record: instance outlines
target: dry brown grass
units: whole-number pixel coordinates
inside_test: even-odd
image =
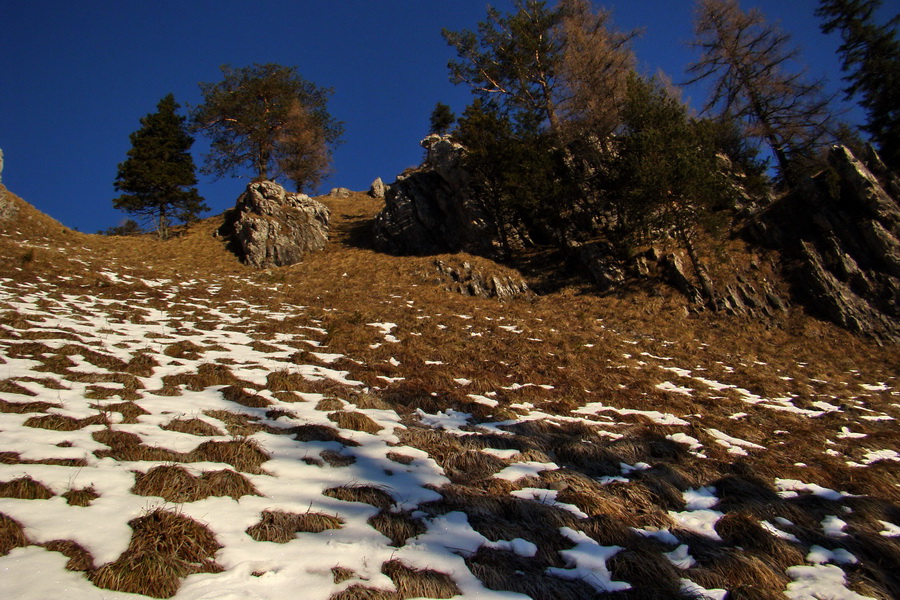
[[[198,418],[192,418],[190,419],[174,419],[168,423],[162,426],[162,429],[184,433],[202,437],[214,437],[224,435],[218,428]]]
[[[257,394],[249,393],[243,388],[236,386],[227,386],[220,391],[225,399],[250,408],[264,408],[271,405],[271,401]]]
[[[105,415],[100,414],[82,419],[78,419],[68,416],[53,414],[47,414],[28,418],[23,424],[23,426],[58,431],[75,431],[94,424],[104,424],[108,423]]]
[[[342,467],[349,466],[355,463],[357,459],[354,456],[345,454],[331,450],[325,450],[320,453],[321,458],[328,464],[333,467]]]
[[[5,498],[15,498],[33,500],[39,500],[52,498],[55,494],[50,489],[40,482],[33,479],[29,476],[25,476],[13,480],[0,482],[0,497]]]
[[[100,497],[92,485],[87,488],[71,489],[61,495],[66,499],[68,505],[85,507],[90,505],[94,500]]]
[[[50,551],[59,552],[68,558],[66,569],[70,571],[85,571],[89,572],[94,570],[94,559],[90,552],[73,540],[54,540],[39,544]]]
[[[255,540],[285,544],[294,539],[299,532],[319,533],[331,529],[340,529],[344,522],[336,516],[310,512],[297,514],[278,510],[270,511],[263,511],[260,522],[250,527],[245,532]]]
[[[262,466],[270,457],[255,440],[248,438],[238,438],[230,441],[208,441],[203,443],[190,453],[190,462],[200,461],[219,462],[229,464],[239,471],[255,474],[263,474]]]
[[[20,523],[4,514],[0,512],[0,556],[4,556],[10,552],[14,548],[27,546],[29,542]]]
[[[347,485],[338,487],[326,489],[322,494],[330,497],[349,502],[360,502],[372,505],[383,510],[389,510],[395,503],[393,497],[385,490],[376,486],[360,485]]]
[[[215,563],[214,557],[220,546],[211,531],[203,525],[183,515],[160,509],[156,509],[148,514],[129,522],[133,532],[128,548],[116,561],[103,565],[90,575],[92,582],[100,588],[164,598],[172,597],[178,590],[183,579],[193,573],[213,573],[221,571],[221,567]]]
[[[391,545],[397,547],[403,547],[409,538],[415,537],[426,532],[427,528],[421,519],[414,517],[408,512],[393,512],[389,510],[383,509],[366,522],[378,531],[391,540]]]
[[[329,426],[313,424],[307,424],[290,428],[286,433],[291,434],[297,441],[304,442],[337,442],[343,445],[352,447],[359,446],[359,442],[342,437],[337,430]]]
[[[372,434],[376,434],[383,429],[379,424],[363,413],[351,411],[336,411],[328,414],[328,419],[335,423],[341,428],[364,432]]]

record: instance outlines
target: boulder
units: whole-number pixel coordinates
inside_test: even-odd
[[[434,265],[443,279],[445,289],[468,296],[506,300],[522,297],[529,297],[534,296],[527,284],[521,277],[500,273],[487,273],[465,262],[455,267],[447,264],[441,260],[435,260]]]
[[[370,187],[368,194],[372,197],[378,199],[384,199],[386,191],[386,187],[381,178],[377,177],[373,182]]]
[[[384,208],[375,219],[374,234],[377,249],[385,252],[408,255],[424,255],[463,251],[484,256],[496,256],[502,253],[497,226],[486,212],[472,196],[469,186],[469,177],[461,164],[465,149],[448,136],[430,135],[421,142],[426,151],[426,158],[421,166],[399,177],[386,191]]]
[[[307,252],[321,250],[327,241],[330,211],[325,205],[311,199],[304,194],[288,193],[279,185],[270,181],[250,183],[246,190],[238,199],[236,206],[226,213],[226,220],[217,232],[229,241],[233,249],[244,262],[255,267],[265,268],[290,265],[299,262]]]
[[[333,197],[340,198],[348,198],[352,192],[348,188],[340,187],[338,188],[334,188],[330,191],[329,195]]]
[[[2,183],[3,159],[3,152],[1,148],[0,150],[0,183]]]
[[[813,312],[847,329],[882,340],[900,342],[900,208],[895,175],[888,172],[874,154],[868,159],[875,172],[843,146],[835,146],[828,152],[829,169],[811,180],[801,189],[780,199],[757,216],[746,231],[757,241],[781,251],[796,291]]]

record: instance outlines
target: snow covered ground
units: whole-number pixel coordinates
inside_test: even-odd
[[[735,513],[734,491],[701,482],[675,488],[652,487],[666,456],[687,456],[691,461],[740,460],[772,452],[765,441],[745,439],[718,421],[711,427],[700,415],[618,406],[614,399],[596,396],[566,412],[527,401],[506,405],[502,417],[492,419],[456,408],[425,407],[407,414],[372,398],[404,380],[402,362],[391,356],[381,376],[363,383],[355,366],[366,362],[327,344],[329,329],[306,306],[282,305],[277,310],[225,294],[236,282],[148,280],[108,269],[99,274],[116,286],[79,293],[51,279],[0,279],[0,493],[0,589],[5,598],[135,598],[123,590],[158,577],[141,560],[153,552],[138,545],[140,527],[169,513],[191,519],[213,535],[216,547],[200,558],[167,553],[166,544],[188,544],[170,531],[149,546],[180,565],[173,594],[176,599],[315,599],[370,597],[371,590],[384,590],[384,597],[456,597],[512,600],[538,596],[495,589],[485,557],[500,557],[512,573],[538,556],[550,564],[528,580],[578,583],[558,597],[639,590],[648,582],[619,576],[657,568],[629,545],[635,539],[656,550],[685,597],[727,598],[727,589],[700,585],[715,580],[716,552],[743,545],[726,515]],[[806,481],[784,478],[774,482],[773,504],[824,509],[813,545],[808,528],[774,512],[760,541],[798,559],[780,570],[787,598],[869,598],[850,589],[847,570],[859,569],[860,524],[848,527],[854,495]],[[808,402],[757,395],[693,365],[673,365],[662,344],[655,354],[626,354],[615,368],[642,369],[650,388],[686,398],[728,392],[749,410],[820,419],[843,409],[823,399]],[[495,410],[501,394],[555,394],[551,384],[519,380],[486,391],[459,373],[447,373],[469,405]],[[872,442],[842,421],[832,437],[861,444],[859,455],[839,457],[859,469],[900,462],[894,442]],[[482,517],[508,510],[543,515],[554,536],[547,547],[538,534],[490,532]],[[483,471],[479,489],[492,489],[503,502],[469,509],[450,463],[464,458]],[[610,508],[624,513],[622,545],[598,541],[596,515],[603,512],[589,497],[609,491]],[[416,335],[394,322],[370,322],[371,350],[390,352]],[[469,315],[419,315],[439,329],[457,328],[472,336],[491,335],[486,317]],[[877,536],[896,553],[900,529],[897,509],[884,508]],[[869,422],[894,422],[899,399],[889,409],[859,401]],[[534,335],[536,324],[504,323],[490,330],[512,337]],[[526,437],[537,434],[574,444],[538,453]],[[626,460],[636,422],[655,436]],[[598,451],[600,440],[622,449],[603,465],[581,452]],[[860,392],[896,395],[894,382],[867,382]],[[730,554],[722,569],[740,568],[740,557]],[[422,357],[427,368],[441,369],[439,357]],[[742,425],[748,413],[734,411],[729,422]],[[649,508],[638,486],[660,504]],[[791,431],[779,435],[789,445]]]

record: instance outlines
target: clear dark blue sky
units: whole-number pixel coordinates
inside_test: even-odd
[[[198,83],[220,81],[219,66],[273,62],[296,67],[304,78],[335,91],[328,107],[332,115],[345,123],[345,142],[334,154],[336,173],[324,186],[365,190],[377,176],[390,183],[404,168],[417,164],[423,151],[417,144],[427,132],[430,112],[439,100],[460,112],[470,100],[469,90],[449,84],[446,63],[455,56],[440,35],[441,29],[473,29],[485,14],[485,0],[127,0],[1,0],[0,5],[0,146],[6,155],[2,182],[13,192],[68,226],[91,233],[117,224],[127,216],[111,207],[117,166],[130,146],[128,136],[170,91],[183,106],[200,102]],[[644,27],[645,33],[636,44],[638,59],[647,74],[662,69],[678,82],[693,55],[685,43],[691,38],[691,0],[611,0],[595,4],[613,9],[615,24],[621,28]],[[840,87],[836,36],[823,36],[813,15],[816,0],[743,0],[742,7],[756,6],[793,35],[813,73],[830,77],[833,89]],[[199,190],[216,215],[233,204],[247,180],[225,179],[215,183],[201,174]],[[197,165],[202,164],[203,141],[200,137],[193,149]],[[686,97],[702,101],[702,89],[686,90]],[[511,0],[495,0],[492,5],[504,11],[511,6]]]

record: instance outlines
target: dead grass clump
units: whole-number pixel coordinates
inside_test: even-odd
[[[204,437],[212,437],[224,435],[218,428],[198,418],[192,418],[190,419],[174,419],[168,423],[162,426],[162,429],[172,431]]]
[[[466,564],[470,570],[487,588],[498,591],[509,591],[518,593],[534,600],[555,600],[598,597],[596,590],[585,581],[574,579],[565,579],[548,574],[545,566],[531,559],[527,559],[510,552],[482,547],[474,554],[465,558]]]
[[[258,423],[259,418],[248,415],[224,410],[205,410],[203,414],[221,421],[225,426],[229,435],[236,436],[249,436],[260,431],[267,431],[268,429],[265,425]]]
[[[739,512],[732,512],[726,514],[715,523],[715,530],[726,543],[732,546],[738,546],[749,552],[756,552],[765,556],[767,561],[772,561],[780,570],[784,570],[791,566],[803,564],[806,555],[800,550],[784,540],[777,538],[761,526],[757,518],[747,513]]]
[[[0,413],[15,414],[21,414],[35,412],[35,413],[44,412],[51,408],[59,408],[61,406],[42,401],[26,402],[9,402],[0,398]]]
[[[29,542],[24,533],[24,529],[20,523],[4,514],[0,512],[0,556],[4,556],[10,552],[14,548],[27,546]]]
[[[446,432],[426,427],[419,427],[412,426],[396,431],[401,444],[415,447],[424,451],[441,466],[452,456],[465,451],[464,447],[456,436]]]
[[[332,411],[339,411],[343,409],[345,405],[344,402],[336,398],[324,398],[318,402],[315,408],[316,410],[325,412]]]
[[[59,552],[68,558],[66,569],[70,571],[90,571],[94,570],[94,562],[93,557],[89,551],[73,540],[54,540],[39,544],[49,551]]]
[[[382,572],[390,578],[396,586],[398,598],[404,600],[412,598],[426,598],[445,599],[454,597],[462,593],[450,576],[433,570],[411,568],[398,560],[392,560],[382,564]]]
[[[73,431],[78,430],[90,425],[107,422],[105,415],[97,415],[81,419],[55,414],[47,414],[28,418],[23,424],[24,426],[58,431]]]
[[[681,575],[673,563],[660,553],[644,549],[626,549],[618,552],[606,562],[607,567],[613,580],[628,582],[643,589],[649,588],[658,593],[660,597],[675,598],[679,596],[681,584]]]
[[[32,397],[39,395],[20,385],[13,379],[4,379],[0,381],[0,392],[8,394],[14,394]]]
[[[0,464],[40,464],[71,467],[86,467],[88,464],[86,459],[82,458],[56,458],[34,459],[23,459],[19,453],[8,451],[2,451],[0,454]],[[61,446],[61,444],[66,444],[67,442],[62,442],[56,446],[63,447],[71,447],[71,443],[68,441],[69,446]]]
[[[279,370],[270,373],[267,377],[267,389],[274,391],[308,391],[309,383],[300,373],[293,373],[287,370]]]
[[[236,500],[247,495],[262,496],[251,482],[244,476],[234,471],[227,469],[204,472],[200,478],[200,489],[208,496],[228,496]]]
[[[245,530],[254,540],[278,543],[286,543],[294,539],[298,532],[318,533],[331,529],[338,529],[342,527],[343,521],[337,517],[320,513],[309,513],[299,514],[277,510],[273,511],[263,511],[261,521]]]
[[[388,492],[381,488],[373,486],[359,485],[347,485],[338,487],[326,489],[322,495],[349,502],[359,502],[369,504],[383,510],[390,509],[394,504],[394,500]]]
[[[759,593],[761,598],[777,597],[782,598],[781,594],[786,588],[790,580],[784,572],[773,568],[758,557],[738,549],[725,549],[717,554],[711,564],[704,566],[715,572],[725,588],[731,590],[743,588],[747,594]],[[690,571],[686,574],[691,577]],[[701,585],[706,585],[698,580]]]
[[[163,353],[167,356],[178,359],[193,360],[199,360],[204,349],[196,344],[188,340],[183,340],[167,346]]]
[[[672,523],[666,512],[659,506],[653,493],[646,487],[640,483],[632,482],[626,483],[614,482],[603,486],[602,491],[611,501],[621,503],[622,517],[628,525],[637,528],[666,528],[671,527]]]
[[[407,465],[411,464],[416,458],[410,456],[394,452],[389,452],[386,456],[390,461],[396,462],[400,464]]]
[[[85,507],[90,505],[94,500],[100,497],[92,485],[86,488],[70,489],[62,495],[66,500],[69,505]]]
[[[425,533],[427,528],[421,519],[415,518],[408,511],[400,512],[392,512],[388,510],[381,510],[378,514],[368,519],[367,523],[391,540],[391,545],[395,547],[403,547],[408,539]]]
[[[267,419],[274,420],[284,417],[291,419],[295,419],[298,417],[294,412],[283,409],[270,409],[266,411],[265,416]]]
[[[352,396],[349,400],[361,410],[370,409],[391,410],[391,406],[381,398],[375,395],[367,393],[360,393]]]
[[[351,569],[345,567],[337,566],[331,569],[333,576],[333,581],[335,584],[339,584],[343,582],[356,576],[356,572]]]
[[[333,450],[325,450],[320,453],[321,458],[332,467],[342,467],[349,466],[355,463],[357,459],[353,456],[349,456]]]
[[[199,479],[191,474],[183,467],[176,465],[165,465],[152,468],[147,473],[135,473],[135,484],[131,491],[136,494],[144,496],[159,496],[170,502],[178,503],[195,501],[200,498]]]
[[[90,575],[92,582],[100,588],[164,598],[173,597],[180,586],[181,580],[191,574],[221,572],[221,567],[215,563],[214,556],[220,547],[213,534],[207,527],[183,515],[156,508],[152,513],[129,522],[133,532],[128,548],[116,561],[102,566]]]
[[[148,377],[152,376],[154,368],[160,366],[155,358],[149,354],[143,351],[134,353],[131,359],[126,365],[124,369],[125,372],[139,377]]]
[[[310,424],[291,427],[287,432],[293,436],[295,440],[302,442],[337,442],[350,447],[360,446],[359,442],[342,437],[336,429],[325,425]]]
[[[457,454],[453,454],[446,457],[441,465],[445,471],[446,475],[455,483],[465,484],[477,482],[489,478],[506,467],[506,462],[496,456],[477,450],[467,450]]]
[[[96,405],[91,405],[92,409],[105,412],[116,412],[122,415],[123,419],[122,423],[129,424],[134,424],[138,422],[138,417],[151,414],[133,402],[119,402],[121,403],[109,404],[104,406]]]
[[[221,393],[226,400],[251,408],[264,408],[270,406],[271,402],[267,399],[257,394],[248,393],[245,389],[237,386],[229,386],[222,389]]]
[[[262,474],[261,465],[271,458],[256,441],[248,438],[240,438],[235,440],[225,441],[208,441],[203,443],[190,453],[189,460],[193,462],[205,461],[226,463],[232,465],[236,470],[256,474]]]
[[[31,500],[52,498],[55,494],[47,487],[43,484],[33,479],[29,476],[25,476],[6,482],[0,482],[0,497],[9,498],[27,499]]]
[[[186,458],[184,454],[164,448],[147,446],[142,443],[140,437],[133,433],[110,429],[106,429],[92,433],[92,439],[109,446],[110,450],[95,450],[94,455],[99,458],[111,457],[121,461],[145,461],[168,462],[182,462]]]
[[[384,429],[368,416],[362,413],[350,411],[336,411],[328,414],[328,419],[335,423],[341,428],[375,434]]]

